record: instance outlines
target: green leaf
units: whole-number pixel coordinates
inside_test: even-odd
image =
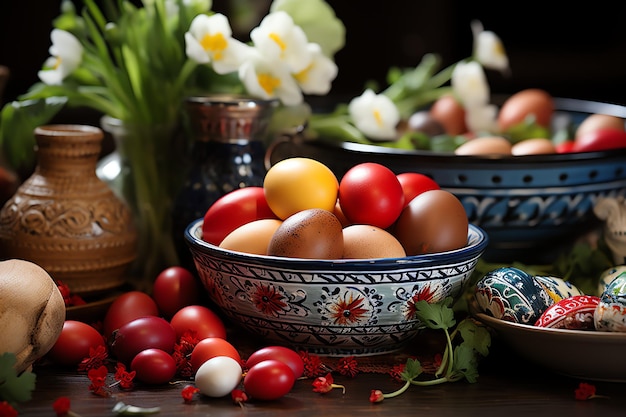
[[[466,137],[460,135],[454,136],[444,134],[442,135],[433,136],[430,140],[430,149],[435,152],[454,152],[454,150],[467,141]]]
[[[14,367],[16,363],[16,358],[14,353],[6,352],[0,356],[0,399],[4,400],[13,405],[28,401],[32,398],[32,391],[34,390],[36,381],[36,375],[29,371],[25,371],[18,375]]]
[[[529,138],[546,138],[550,137],[550,131],[548,128],[541,126],[536,123],[534,115],[531,115],[521,122],[509,128],[505,133],[505,134],[513,144]]]
[[[140,65],[136,55],[135,54],[132,49],[128,48],[125,44],[122,47],[122,55],[124,59],[126,69],[129,81],[135,96],[139,102],[141,101],[143,96],[142,87],[142,79],[140,71]]]
[[[476,382],[479,375],[478,372],[478,363],[476,354],[473,348],[465,343],[462,343],[455,348],[454,353],[454,357],[455,359],[453,368],[455,372],[463,375],[471,383]]]
[[[461,335],[465,344],[471,347],[483,356],[487,356],[489,352],[489,348],[491,345],[491,335],[485,327],[476,325],[474,322],[468,319],[463,319],[456,328]]]
[[[297,0],[274,0],[269,11],[273,12],[281,10],[289,14],[296,25],[300,26],[307,36],[309,42],[318,43],[321,47],[323,52],[326,56],[331,57],[345,45],[345,27],[341,20],[337,18],[334,11],[331,6],[322,0],[309,0],[305,1]]]
[[[67,101],[66,97],[49,97],[41,100],[14,101],[5,105],[0,113],[0,148],[4,154],[9,165],[16,170],[24,169],[29,170],[34,166],[35,156],[35,144],[34,131],[36,127],[46,124],[63,108]]]
[[[423,372],[421,364],[419,360],[412,358],[408,358],[403,371],[399,374],[403,381],[409,381],[413,380],[419,376]]]
[[[420,300],[415,303],[416,315],[426,326],[432,329],[440,329],[447,330],[453,327],[456,323],[454,316],[454,312],[451,307],[453,299],[451,297],[447,297],[442,303],[432,304],[424,300]]]

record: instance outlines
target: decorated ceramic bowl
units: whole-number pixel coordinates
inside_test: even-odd
[[[477,263],[488,243],[488,237],[482,229],[473,225],[469,225],[467,245],[461,249],[445,252],[399,258],[388,258],[361,260],[318,260],[263,256],[225,250],[202,240],[202,218],[188,225],[185,235],[198,273],[211,299],[233,323],[271,343],[279,344],[321,355],[337,356],[382,354],[399,350],[424,327],[414,315],[414,302],[421,300],[436,303],[449,296],[457,300],[465,290]]]
[[[490,242],[484,258],[494,262],[552,263],[555,251],[564,242],[571,242],[598,226],[600,222],[592,210],[600,197],[626,196],[626,149],[580,153],[516,156],[458,156],[453,154],[403,150],[365,144],[329,142],[320,139],[312,141],[292,140],[273,147],[270,162],[293,156],[306,156],[319,160],[331,168],[339,178],[351,167],[359,163],[374,161],[389,167],[397,173],[418,172],[430,176],[443,188],[455,194],[464,205],[470,222],[482,228],[488,233]],[[591,113],[602,113],[626,118],[626,107],[611,104],[569,99],[555,98],[555,105],[558,114],[578,122]]]

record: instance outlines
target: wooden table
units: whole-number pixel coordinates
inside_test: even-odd
[[[345,395],[337,388],[324,395],[312,391],[312,380],[298,380],[290,394],[276,401],[246,403],[243,409],[233,403],[229,397],[216,399],[196,395],[193,403],[185,404],[181,395],[183,384],[160,387],[148,387],[137,384],[133,390],[127,392],[113,390],[115,397],[104,398],[91,394],[88,389],[89,381],[86,375],[49,365],[40,365],[33,370],[37,375],[37,385],[32,401],[21,405],[20,416],[53,416],[52,404],[57,397],[66,396],[70,398],[72,411],[83,416],[113,416],[112,408],[117,401],[144,407],[160,406],[161,410],[158,416],[308,416],[313,415],[336,416],[350,415],[356,417],[367,415],[391,417],[408,415],[423,416],[539,417],[544,416],[617,416],[626,414],[623,400],[626,393],[626,384],[579,380],[558,375],[537,367],[510,353],[501,341],[497,339],[493,341],[490,355],[480,363],[478,382],[472,384],[464,381],[428,387],[413,386],[406,392],[398,397],[375,404],[368,402],[370,391],[375,388],[390,393],[401,386],[389,376],[381,373],[361,373],[354,378],[335,376],[335,382],[346,386]],[[609,396],[584,401],[576,400],[574,393],[580,382],[588,382],[596,386],[598,395]]]

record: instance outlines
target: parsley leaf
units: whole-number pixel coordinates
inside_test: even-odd
[[[468,316],[456,325],[453,300],[450,296],[439,303],[431,304],[424,300],[415,302],[416,315],[429,329],[440,329],[444,331],[447,343],[441,358],[441,363],[435,373],[435,378],[427,380],[417,378],[421,375],[423,370],[419,361],[413,358],[407,359],[403,370],[400,374],[401,379],[406,383],[399,389],[390,393],[383,393],[378,390],[373,390],[384,398],[392,398],[400,395],[407,390],[410,385],[427,386],[466,379],[470,383],[476,382],[478,378],[478,365],[480,356],[488,356],[491,339],[489,331]],[[458,335],[463,340],[454,347],[454,343]],[[377,395],[376,402],[382,401]]]
[[[416,312],[415,313],[418,318],[427,326],[432,329],[442,329],[446,330],[451,328],[455,325],[454,312],[450,307],[453,301],[451,297],[447,297],[442,303],[435,304],[431,304],[424,300],[420,300],[415,303]]]
[[[16,363],[16,358],[14,353],[6,352],[0,356],[0,399],[6,401],[12,405],[30,400],[32,396],[32,391],[35,389],[36,375],[29,371],[25,371],[18,375],[14,367]]]

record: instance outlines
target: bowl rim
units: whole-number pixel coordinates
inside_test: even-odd
[[[474,316],[480,321],[498,331],[512,331],[548,335],[555,335],[566,339],[589,338],[600,343],[604,341],[611,341],[626,343],[626,333],[620,332],[608,332],[593,330],[582,330],[542,327],[508,321],[496,318],[485,313],[477,311],[477,307],[473,305],[471,313]]]
[[[454,264],[479,257],[486,250],[489,240],[487,233],[480,227],[470,223],[468,227],[468,245],[458,249],[430,254],[415,255],[399,258],[344,259],[313,259],[282,257],[252,254],[227,250],[202,240],[197,233],[202,227],[204,218],[200,218],[191,222],[186,228],[184,234],[185,239],[190,249],[195,248],[216,257],[236,262],[253,263],[259,265],[269,265],[294,269],[298,268],[307,269],[313,266],[323,269],[365,270],[404,269],[413,269],[417,266],[426,266]]]

